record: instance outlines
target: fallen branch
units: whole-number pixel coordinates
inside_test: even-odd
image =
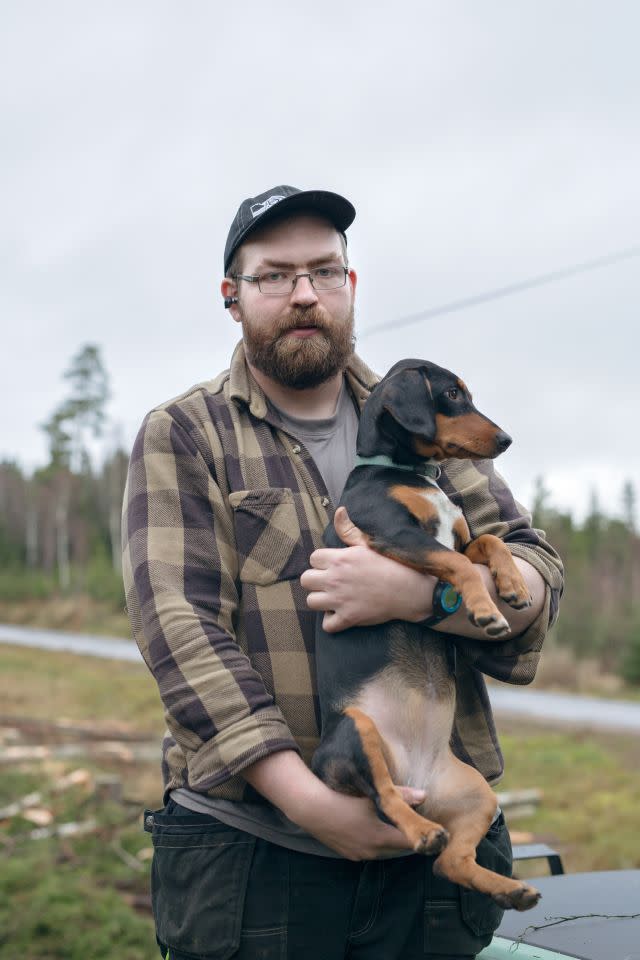
[[[30,735],[49,733],[55,733],[63,735],[72,735],[77,737],[100,741],[104,740],[128,742],[140,742],[151,739],[153,735],[149,732],[137,731],[115,728],[109,728],[80,724],[64,720],[52,721],[36,718],[13,716],[0,714],[0,727],[15,729]]]
[[[45,827],[31,831],[24,836],[32,840],[47,839],[55,836],[64,837],[86,835],[97,830],[101,827],[93,817],[84,821],[63,823],[50,827]]]
[[[159,760],[159,744],[146,742],[127,745],[121,742],[107,741],[98,743],[76,744],[64,744],[55,746],[39,745],[23,745],[6,747],[0,756],[0,765],[6,765],[28,761],[77,759],[85,756],[115,759],[127,763],[154,761]]]
[[[527,789],[497,792],[497,798],[500,806],[505,809],[511,806],[525,803],[537,805],[541,800],[543,795],[541,790],[537,788],[531,788]]]
[[[43,793],[38,791],[24,796],[0,809],[0,821],[14,817],[39,807],[45,802]],[[89,785],[92,780],[90,771],[82,769],[77,769],[51,783],[49,791],[53,793],[60,793],[77,786]]]
[[[536,809],[542,798],[542,791],[536,788],[498,792],[497,797],[499,805],[508,815],[510,819],[527,817],[535,813]]]
[[[130,854],[120,843],[117,837],[114,837],[109,845],[126,865],[137,872],[141,872],[145,870],[145,866],[143,864],[137,857]]]
[[[19,799],[0,809],[0,820],[5,820],[18,815],[23,811],[31,807],[36,807],[44,801],[41,792],[34,792]]]

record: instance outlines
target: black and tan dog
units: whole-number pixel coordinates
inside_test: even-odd
[[[350,629],[331,635],[323,631],[319,617],[316,649],[318,684],[322,715],[322,740],[312,762],[314,772],[336,791],[371,797],[382,819],[393,823],[407,836],[416,852],[437,855],[433,870],[458,884],[488,894],[504,908],[528,909],[537,902],[540,893],[526,884],[485,869],[475,862],[476,847],[487,831],[497,810],[496,796],[480,773],[454,756],[450,747],[455,707],[455,679],[450,667],[446,636],[404,621]],[[340,503],[374,550],[451,583],[462,596],[469,618],[492,640],[506,635],[510,628],[489,595],[473,563],[487,564],[494,578],[498,595],[515,609],[531,605],[527,587],[503,541],[489,534],[473,540],[461,510],[446,497],[433,478],[439,461],[449,458],[491,459],[507,449],[512,439],[476,409],[466,385],[452,373],[424,360],[405,360],[395,365],[373,391],[362,413],[357,448],[361,461],[350,474]],[[425,789],[427,799],[415,810],[406,803],[394,783]],[[331,525],[324,536],[328,546],[343,546]]]

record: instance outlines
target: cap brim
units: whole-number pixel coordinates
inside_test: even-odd
[[[339,232],[344,233],[353,222],[356,215],[355,207],[345,198],[338,194],[327,191],[310,190],[302,191],[287,197],[270,207],[252,222],[248,223],[238,236],[234,245],[227,256],[225,264],[225,273],[236,251],[249,235],[270,221],[277,219],[300,210],[311,211],[315,212],[331,221]]]

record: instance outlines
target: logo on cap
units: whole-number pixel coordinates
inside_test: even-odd
[[[285,199],[285,197],[278,195],[272,195],[263,202],[254,204],[250,208],[251,214],[254,219],[262,214],[271,207],[277,203]]]

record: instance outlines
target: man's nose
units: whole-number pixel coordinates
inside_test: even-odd
[[[309,276],[303,275],[297,278],[295,286],[291,296],[292,301],[297,304],[308,306],[318,302],[318,297],[316,292],[312,285]]]

